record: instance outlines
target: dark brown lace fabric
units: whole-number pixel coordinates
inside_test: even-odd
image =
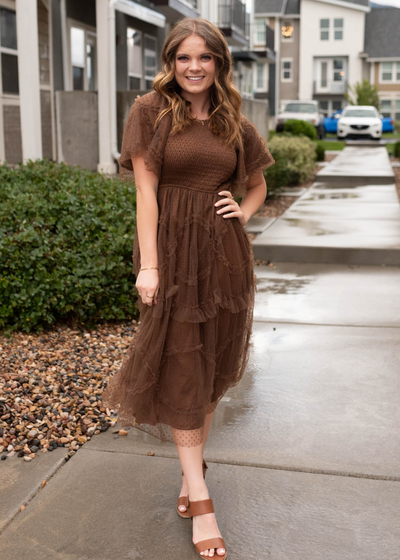
[[[216,213],[215,202],[223,198],[217,193],[223,189],[243,196],[248,179],[255,171],[267,169],[274,161],[264,141],[253,124],[242,115],[245,130],[243,152],[229,147],[210,131],[207,122],[194,121],[189,129],[170,137],[170,115],[165,116],[156,132],[151,125],[166,103],[155,91],[136,99],[125,126],[120,162],[120,176],[134,181],[131,156],[143,155],[147,169],[154,171],[159,178],[158,198],[159,214],[157,243],[160,286],[156,305],[148,306],[139,299],[140,323],[134,338],[125,355],[120,369],[110,378],[102,397],[104,406],[117,411],[123,427],[134,426],[160,439],[188,447],[199,445],[202,441],[205,416],[214,410],[228,389],[239,382],[248,363],[256,286],[253,252],[245,230],[236,217],[226,218]],[[136,226],[133,248],[133,269],[137,277],[140,266],[140,242]]]

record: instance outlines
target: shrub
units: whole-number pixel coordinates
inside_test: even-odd
[[[325,161],[325,148],[323,144],[321,143],[317,143],[316,146],[316,157],[317,161]]]
[[[393,149],[393,153],[394,157],[400,158],[400,141],[398,141],[394,144]]]
[[[400,121],[398,120],[394,121],[394,123],[395,133],[399,134],[400,132]]]
[[[306,181],[314,170],[316,158],[316,154],[315,143],[307,137],[298,137],[279,135],[275,135],[268,144],[269,149],[275,160],[275,164],[268,169],[266,174],[268,193],[268,197],[275,197],[283,187],[294,186]]]
[[[139,314],[135,304],[134,275],[132,269],[132,247],[135,219],[135,189],[117,179],[111,179],[98,174],[45,160],[36,160],[12,169],[3,164],[0,169],[0,329],[29,331],[33,329],[41,330],[60,320],[70,320],[91,326],[100,321],[135,317]]]
[[[291,134],[295,136],[305,136],[313,140],[317,140],[317,134],[316,129],[313,124],[303,120],[288,119],[284,124],[283,131],[287,133]]]

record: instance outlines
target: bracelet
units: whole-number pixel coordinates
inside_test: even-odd
[[[140,268],[139,271],[144,270],[153,269],[157,269],[160,267],[148,267],[146,268]]]

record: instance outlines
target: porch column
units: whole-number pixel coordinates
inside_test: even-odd
[[[109,0],[96,0],[97,51],[97,71],[98,93],[98,116],[99,138],[99,162],[97,168],[99,172],[113,174],[117,172],[117,168],[112,154],[111,131],[111,95],[110,72],[110,54],[111,46],[110,41],[115,41],[115,34],[111,37],[109,22]]]
[[[38,29],[37,12],[37,0],[16,0],[16,16],[18,51],[18,68],[22,146],[23,159],[24,163],[29,159],[42,159],[42,136],[40,90],[39,67]]]

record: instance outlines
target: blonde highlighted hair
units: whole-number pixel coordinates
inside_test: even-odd
[[[190,111],[190,102],[180,95],[181,88],[175,78],[175,69],[176,53],[181,42],[192,34],[203,38],[209,51],[213,54],[215,61],[215,71],[214,82],[211,87],[210,96],[209,124],[212,132],[217,135],[227,144],[235,148],[242,147],[241,106],[241,97],[240,93],[233,83],[233,60],[226,41],[222,33],[214,24],[203,18],[184,18],[175,23],[164,43],[161,54],[162,69],[155,77],[153,83],[153,89],[167,99],[167,107],[159,114],[155,123],[155,129],[165,114],[171,113],[172,123],[170,134],[174,134],[190,126],[194,118]]]

